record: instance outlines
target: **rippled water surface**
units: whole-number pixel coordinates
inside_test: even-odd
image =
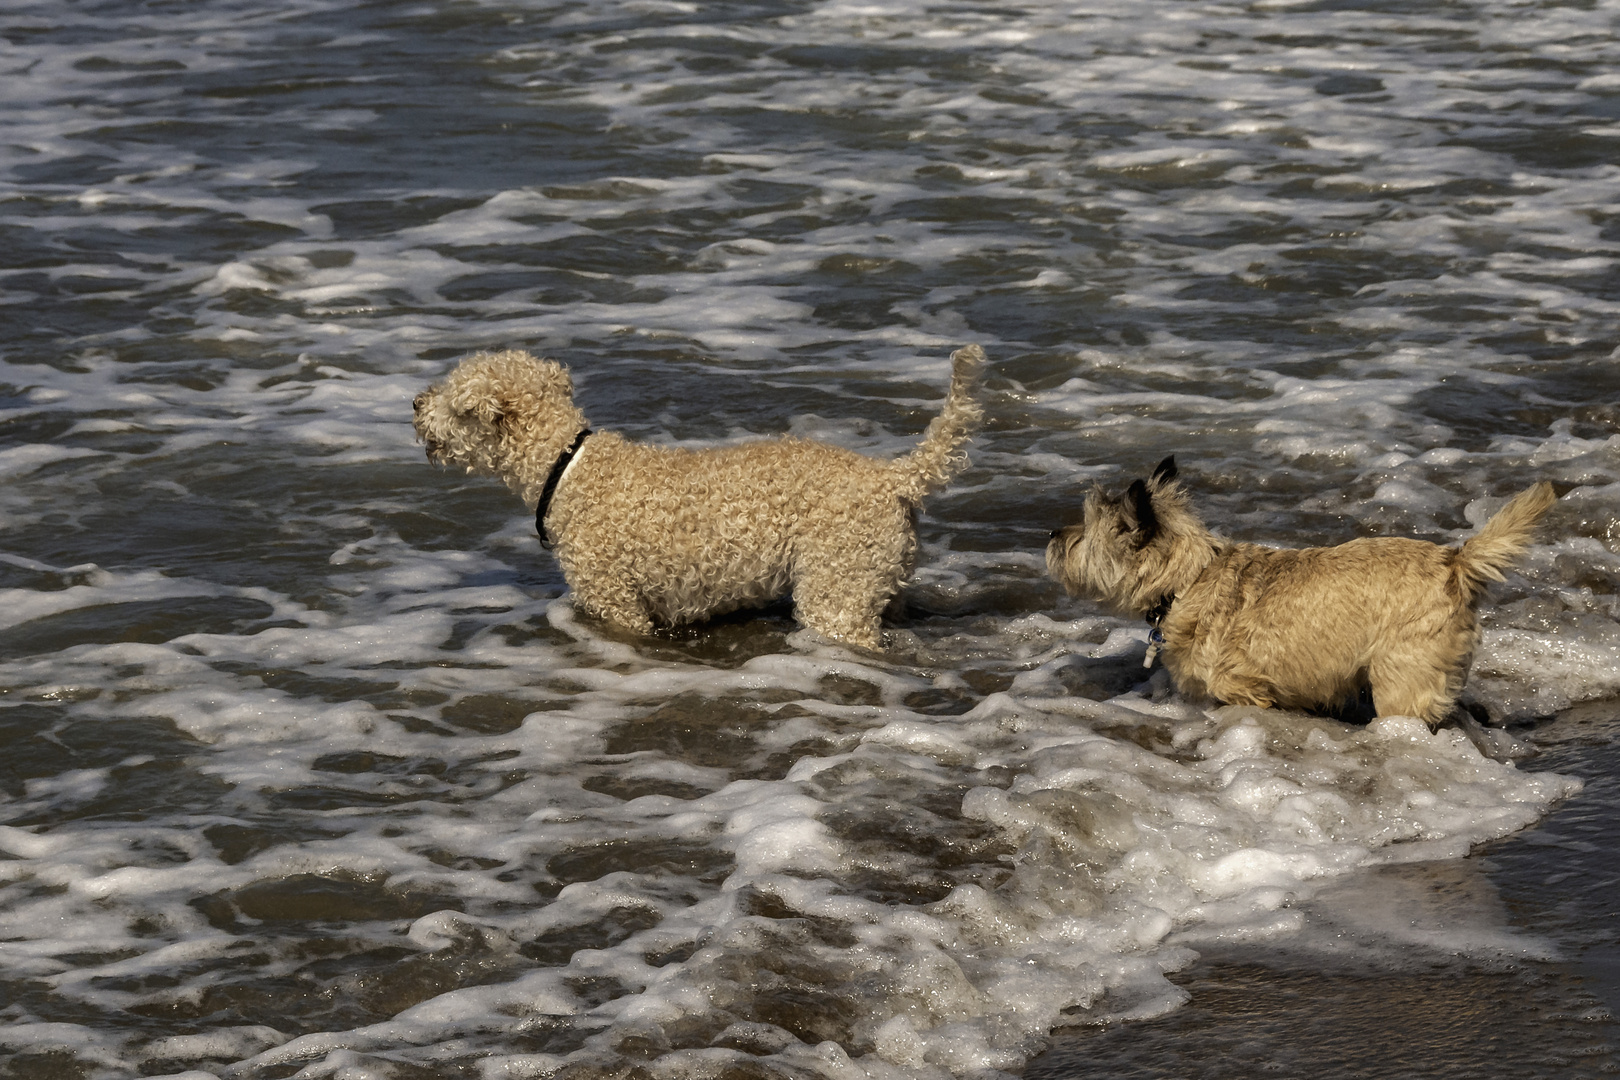
[[[1620,939],[1614,931],[1620,725],[1620,210],[1620,55],[1613,2],[975,3],[31,2],[0,10],[0,1077],[942,1079],[952,1076],[1599,1076],[1619,1071]],[[642,640],[579,617],[524,508],[498,483],[429,466],[409,427],[411,397],[474,349],[524,347],[568,362],[591,422],[655,444],[700,445],[790,431],[886,457],[910,447],[942,401],[950,350],[972,341],[990,353],[986,423],[966,473],[925,507],[920,561],[882,656],[843,650],[797,627],[785,606]],[[1493,592],[1470,686],[1473,730],[1198,706],[1142,670],[1146,628],[1065,596],[1045,578],[1041,547],[1090,486],[1138,477],[1168,452],[1218,532],[1288,546],[1392,533],[1455,542],[1521,487],[1551,479],[1562,496],[1521,570]]]

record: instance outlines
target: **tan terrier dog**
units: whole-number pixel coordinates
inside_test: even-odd
[[[1333,711],[1353,702],[1369,687],[1376,715],[1410,715],[1436,726],[1449,716],[1465,681],[1479,633],[1476,609],[1487,584],[1527,548],[1533,527],[1557,498],[1550,483],[1541,482],[1515,496],[1477,534],[1456,548],[1405,538],[1364,538],[1328,548],[1276,549],[1217,539],[1191,511],[1171,456],[1145,481],[1135,481],[1122,498],[1095,491],[1084,501],[1082,522],[1053,532],[1046,554],[1049,572],[1071,595],[1084,594],[1147,619],[1151,627],[1147,667],[1160,650],[1177,689],[1190,696],[1234,704]]]
[[[414,425],[431,461],[502,478],[535,512],[541,541],[554,549],[578,607],[636,633],[686,623],[791,595],[800,621],[828,637],[871,650],[881,647],[880,616],[911,570],[917,550],[915,527],[918,504],[966,464],[961,448],[983,417],[974,393],[987,358],[974,344],[953,353],[953,374],[947,401],[913,452],[889,462],[812,440],[786,437],[696,451],[634,444],[611,432],[592,432],[572,399],[573,384],[565,367],[520,351],[476,354],[414,400]]]

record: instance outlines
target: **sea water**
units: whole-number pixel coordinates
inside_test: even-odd
[[[1619,50],[1608,0],[1030,3],[215,0],[186,4],[16,1],[0,18],[0,1076],[819,1078],[830,1080],[1186,1075],[1581,1076],[1613,1073],[1620,945],[1612,928],[1620,726]],[[885,458],[910,448],[942,403],[950,350],[977,341],[992,358],[970,468],[924,508],[919,562],[881,655],[849,651],[798,627],[785,606],[639,639],[578,614],[524,507],[497,482],[430,467],[409,426],[412,396],[478,348],[524,347],[568,363],[591,423],[655,445],[704,446],[793,431]],[[1390,717],[1367,724],[1186,701],[1143,663],[1146,627],[1066,596],[1044,576],[1043,544],[1094,484],[1118,488],[1170,453],[1211,526],[1233,539],[1298,546],[1393,534],[1455,543],[1529,483],[1550,479],[1562,496],[1521,568],[1490,594],[1461,727]]]

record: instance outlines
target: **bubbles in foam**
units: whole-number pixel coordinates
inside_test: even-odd
[[[900,1078],[1020,1070],[1055,1025],[1149,1019],[1179,1007],[1201,950],[1362,950],[1386,968],[1452,953],[1539,961],[1557,950],[1506,920],[1443,919],[1414,905],[1428,877],[1580,792],[1576,780],[1483,757],[1460,731],[1197,707],[1141,671],[1143,628],[1057,595],[1038,550],[1091,482],[1120,483],[1176,451],[1203,513],[1230,536],[1299,546],[1388,531],[1454,542],[1532,479],[1572,486],[1526,564],[1489,605],[1470,693],[1486,715],[1518,723],[1614,695],[1616,460],[1606,285],[1615,176],[1602,135],[1612,37],[1580,8],[1358,11],[1287,5],[1198,10],[829,3],[791,12],[662,4],[390,13],[325,2],[145,13],[25,9],[0,161],[11,194],[0,538],[13,626],[0,635],[6,740],[0,939],[17,979],[0,1046],[94,1071],[344,1075],[417,1067],[513,1076],[643,1067],[673,1077],[755,1070]],[[626,640],[574,614],[525,517],[496,484],[429,471],[411,437],[408,401],[457,354],[520,345],[568,360],[593,423],[675,445],[789,430],[888,456],[910,446],[938,402],[948,350],[973,339],[991,351],[990,423],[961,482],[926,507],[921,561],[886,658],[852,656],[771,613],[651,640]]]

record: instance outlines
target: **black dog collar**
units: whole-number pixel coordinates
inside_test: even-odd
[[[1164,645],[1165,639],[1160,627],[1163,621],[1167,616],[1176,597],[1173,592],[1162,596],[1152,609],[1145,614],[1149,627],[1149,642],[1143,666],[1145,668],[1150,668]]]
[[[579,432],[571,445],[557,460],[550,471],[542,490],[536,513],[536,529],[542,546],[549,551],[554,544],[546,531],[545,520],[552,500],[563,473],[592,431],[588,426]]]

